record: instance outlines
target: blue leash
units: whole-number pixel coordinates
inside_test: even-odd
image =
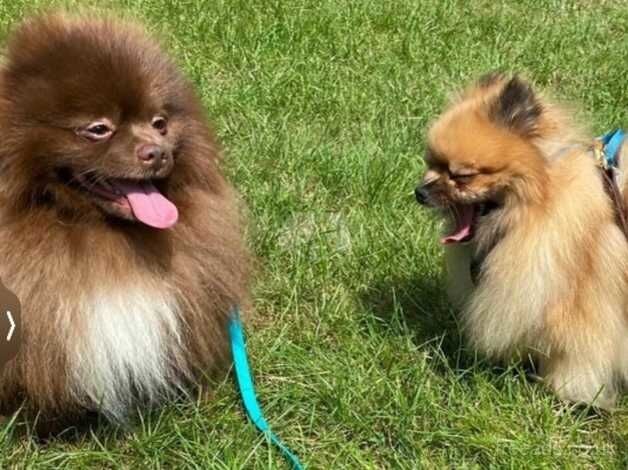
[[[232,312],[228,327],[235,372],[240,393],[245,410],[249,418],[260,432],[264,434],[270,442],[278,448],[294,470],[303,470],[303,467],[298,458],[271,430],[269,425],[265,419],[262,411],[257,399],[256,393],[247,357],[247,353],[242,324],[240,317],[239,307],[235,307]]]

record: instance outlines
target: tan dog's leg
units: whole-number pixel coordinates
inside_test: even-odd
[[[587,355],[579,352],[557,353],[540,360],[540,373],[544,381],[556,394],[560,399],[577,403],[587,403],[603,409],[612,409],[616,402],[618,393],[616,380],[613,369],[607,361],[600,363],[599,354]]]

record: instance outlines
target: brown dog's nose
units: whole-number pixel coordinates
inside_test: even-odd
[[[161,161],[166,159],[166,154],[160,146],[153,144],[142,144],[137,150],[137,156],[141,161],[151,165],[156,164],[161,164]]]

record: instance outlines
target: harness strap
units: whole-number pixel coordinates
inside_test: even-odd
[[[619,168],[619,151],[625,137],[625,132],[621,129],[616,129],[609,132],[600,138],[601,143],[603,144],[603,148],[605,168]]]
[[[594,145],[594,153],[603,177],[604,185],[606,191],[613,204],[616,222],[628,240],[628,215],[626,209],[626,204],[621,189],[617,184],[617,173],[619,170],[619,151],[626,135],[621,129],[615,129],[602,136]]]

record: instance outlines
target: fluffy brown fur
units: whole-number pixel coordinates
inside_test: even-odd
[[[247,302],[248,256],[243,245],[237,195],[221,173],[219,148],[207,125],[201,103],[175,65],[140,28],[115,19],[96,20],[53,13],[25,21],[11,34],[0,74],[0,277],[22,302],[23,343],[19,355],[0,372],[0,403],[3,413],[14,411],[24,400],[29,411],[40,413],[43,419],[69,421],[92,409],[112,419],[123,421],[137,405],[163,401],[227,364],[226,320],[231,307]],[[112,184],[149,184],[178,208],[178,222],[170,228],[159,229],[140,223],[126,200],[106,195]],[[159,158],[147,164],[141,153],[147,143],[157,149]]]
[[[603,407],[612,407],[623,382],[628,379],[628,244],[615,219],[612,204],[604,189],[602,177],[593,157],[592,139],[583,137],[561,109],[533,91],[530,85],[519,78],[493,74],[485,77],[458,97],[431,127],[428,134],[427,171],[416,196],[419,202],[441,209],[451,222],[451,232],[444,236],[451,294],[462,306],[465,331],[473,347],[490,357],[502,360],[531,356],[538,365],[538,373],[559,397],[570,401],[591,403]]]

